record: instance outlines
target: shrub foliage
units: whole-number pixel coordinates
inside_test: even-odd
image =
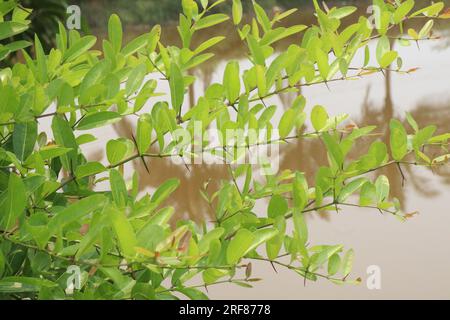
[[[358,283],[359,279],[351,275],[353,251],[340,245],[314,245],[309,238],[305,215],[321,211],[338,211],[350,206],[378,210],[403,220],[407,218],[398,201],[390,196],[389,179],[382,175],[373,179],[368,174],[385,167],[414,165],[432,168],[446,163],[449,134],[435,135],[436,126],[422,127],[408,113],[407,124],[392,118],[389,132],[381,133],[371,126],[361,128],[345,125],[346,115],[330,116],[324,107],[315,106],[309,115],[305,113],[306,98],[299,92],[303,86],[324,85],[334,81],[354,80],[375,73],[391,72],[406,73],[414,70],[402,70],[402,59],[393,48],[394,40],[405,46],[415,42],[434,39],[432,32],[434,21],[449,17],[442,1],[423,8],[416,8],[414,0],[374,1],[374,16],[361,16],[353,23],[344,27],[341,21],[356,12],[355,7],[328,8],[313,1],[318,24],[282,27],[279,22],[296,10],[269,15],[255,2],[253,20],[243,20],[241,0],[232,0],[232,17],[217,12],[224,0],[183,0],[178,29],[183,47],[167,46],[160,42],[161,29],[158,25],[125,45],[120,18],[113,14],[108,23],[109,37],[96,47],[97,39],[60,26],[55,48],[45,53],[38,33],[35,37],[32,56],[22,49],[32,44],[22,41],[1,45],[0,58],[4,60],[11,52],[22,50],[23,61],[0,71],[0,298],[65,299],[174,299],[183,295],[193,299],[207,298],[202,288],[223,282],[247,286],[258,280],[252,277],[251,260],[263,260],[291,270],[308,281],[331,281],[337,284]],[[230,179],[222,181],[219,190],[200,190],[215,216],[201,225],[189,220],[172,221],[174,210],[167,200],[180,183],[177,179],[168,180],[150,194],[141,194],[138,187],[139,175],[130,173],[127,163],[157,158],[191,157],[190,145],[178,144],[177,129],[193,130],[195,122],[200,122],[203,128],[255,130],[266,133],[256,144],[282,144],[295,139],[308,139],[327,148],[328,164],[317,169],[313,184],[299,171],[284,171],[257,178],[253,165],[229,163]],[[211,48],[226,38],[217,34],[194,49],[191,41],[197,31],[209,28],[212,34],[224,23],[232,23],[248,48],[250,67],[244,71],[237,61],[227,62],[222,83],[213,83],[189,110],[186,106],[185,94],[197,79],[188,71],[212,58]],[[133,136],[109,140],[105,147],[107,162],[92,162],[84,155],[82,146],[96,140],[92,130],[113,124],[126,117],[136,119]],[[0,39],[4,42],[27,29],[29,11],[12,1],[1,1]],[[287,110],[265,104],[270,96],[297,91],[298,97]],[[348,156],[359,139],[387,134],[388,145],[377,139],[356,159]],[[222,139],[217,147],[203,140],[199,148],[222,158],[234,146]],[[274,43],[300,33],[302,40],[282,52],[275,52]],[[418,20],[423,27],[416,30],[405,27],[410,20]],[[73,270],[80,270],[74,289],[69,286]],[[258,212],[257,205],[268,200],[267,212]],[[354,58],[358,53],[365,57],[363,64],[355,64]],[[160,89],[167,81],[170,94],[162,94]],[[52,121],[48,128],[39,125],[45,118]],[[250,147],[250,138],[246,136],[244,151]],[[311,119],[312,130],[307,129],[306,120]],[[283,116],[275,121],[277,109]],[[108,185],[106,192],[96,184]],[[149,167],[149,175],[159,175]],[[375,51],[368,42],[376,42]],[[299,161],[308,154],[299,154]]]

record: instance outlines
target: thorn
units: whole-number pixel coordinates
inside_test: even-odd
[[[148,174],[150,174],[150,172],[146,162],[145,163],[145,159],[142,155],[142,157],[140,157],[145,168]]]
[[[191,171],[184,159],[183,156],[180,155],[180,157],[182,160],[186,169],[187,169],[190,174],[191,172]]]
[[[329,86],[327,81],[324,82],[324,83],[328,90],[329,91],[331,92],[331,90]]]
[[[274,261],[270,261],[270,263],[272,267],[275,272],[275,273],[279,273],[278,272],[273,262]]]
[[[402,188],[404,187],[406,179],[400,164],[401,163],[397,162],[397,166],[401,175],[402,179]]]
[[[141,155],[140,158],[141,159],[144,166],[148,174],[150,174],[149,168],[148,167],[145,161],[145,159],[143,155]],[[139,150],[138,146],[137,141],[134,136],[133,133],[130,133],[134,144],[138,152],[139,152]]]

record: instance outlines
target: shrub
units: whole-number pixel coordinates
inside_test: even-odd
[[[23,50],[24,62],[1,70],[0,147],[0,296],[4,298],[63,299],[174,299],[181,294],[193,299],[207,298],[201,288],[224,282],[245,286],[259,280],[252,277],[251,260],[264,260],[291,270],[308,281],[327,280],[339,284],[360,282],[351,275],[353,252],[340,245],[311,245],[305,218],[308,213],[339,210],[349,206],[379,210],[403,220],[407,218],[397,200],[389,196],[389,180],[383,175],[372,180],[367,174],[388,166],[438,166],[447,162],[446,148],[450,134],[435,135],[436,126],[421,127],[408,113],[409,128],[394,118],[390,121],[389,146],[379,140],[374,141],[362,156],[352,160],[348,154],[359,140],[376,132],[376,127],[345,126],[346,115],[330,116],[324,107],[315,106],[308,117],[304,110],[307,99],[299,93],[301,87],[355,79],[388,70],[400,73],[413,72],[402,68],[402,60],[392,48],[392,40],[405,44],[432,39],[433,20],[449,17],[442,2],[420,9],[414,8],[414,1],[373,1],[377,7],[375,19],[363,16],[347,27],[341,27],[341,20],[354,13],[355,7],[323,8],[314,1],[318,25],[278,27],[279,21],[291,14],[292,10],[269,17],[258,4],[254,4],[255,18],[250,25],[243,25],[240,0],[232,0],[232,19],[243,42],[247,43],[251,67],[244,71],[236,60],[227,62],[222,83],[213,83],[188,111],[184,105],[185,94],[196,79],[187,71],[214,57],[207,51],[225,38],[215,35],[195,49],[190,42],[197,30],[208,28],[212,30],[230,18],[216,11],[222,2],[183,0],[178,30],[184,47],[165,46],[160,41],[161,28],[157,26],[124,46],[120,18],[113,14],[108,23],[109,38],[103,41],[102,50],[93,50],[97,38],[60,27],[55,48],[45,53],[37,34],[34,45],[34,59]],[[138,188],[139,176],[135,173],[127,180],[125,164],[150,158],[182,159],[181,163],[196,159],[203,153],[225,160],[231,179],[222,181],[219,190],[199,190],[214,212],[213,222],[199,225],[189,220],[171,221],[174,210],[165,202],[180,183],[177,179],[169,179],[151,194],[141,195]],[[256,165],[238,162],[254,147],[279,145],[294,139],[308,139],[327,148],[328,164],[317,169],[314,184],[309,183],[301,171],[269,172],[266,162],[260,163],[265,180],[257,179]],[[97,140],[90,130],[113,124],[125,118],[137,118],[133,136],[110,140],[105,147],[108,163],[88,161],[80,146]],[[0,24],[1,40],[25,31],[28,21],[11,2],[3,1],[1,11],[4,17],[13,16]],[[206,137],[199,141],[180,141],[180,132],[194,134],[197,125],[202,133],[212,126],[222,133],[240,129],[242,140],[225,135],[213,146]],[[297,91],[298,97],[277,122],[274,117],[278,106],[266,106],[267,97]],[[276,55],[272,46],[278,41],[301,32],[303,41]],[[27,42],[2,45],[3,59],[9,52],[24,48]],[[423,28],[404,30],[405,22],[422,18]],[[51,118],[51,130],[40,131],[39,120]],[[364,65],[354,65],[353,58],[361,50],[365,55]],[[157,91],[162,82],[167,82],[171,92],[167,96]],[[268,212],[257,212],[256,205],[269,199]],[[426,151],[437,146],[443,155],[433,157]],[[100,191],[96,184],[108,181],[109,191]],[[370,52],[369,41],[377,41],[376,52]],[[313,128],[308,132],[305,122],[309,116]],[[397,28],[401,35],[392,35]]]

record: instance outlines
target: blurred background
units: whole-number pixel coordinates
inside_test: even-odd
[[[406,182],[402,187],[402,177],[397,168],[391,167],[380,172],[390,177],[392,193],[403,202],[405,212],[419,212],[412,220],[402,223],[390,216],[382,216],[377,212],[355,209],[346,210],[339,214],[311,214],[308,219],[312,244],[330,244],[343,243],[346,247],[355,249],[356,258],[353,276],[363,278],[361,286],[338,286],[322,281],[305,285],[298,275],[281,269],[276,272],[270,264],[254,265],[254,276],[265,279],[252,289],[217,285],[208,289],[212,299],[313,299],[318,298],[389,299],[394,298],[417,299],[450,299],[450,209],[450,169],[445,167],[433,172],[427,169],[405,168]],[[324,86],[307,87],[302,92],[307,99],[307,111],[317,104],[325,106],[330,114],[348,113],[357,125],[378,125],[377,131],[386,136],[389,120],[394,117],[404,120],[405,111],[410,111],[421,127],[432,124],[438,125],[439,133],[450,132],[450,22],[444,20],[437,23],[436,30],[441,40],[420,42],[420,46],[401,47],[393,44],[403,58],[406,69],[419,67],[419,71],[406,75],[394,73],[376,74],[360,80],[330,84],[330,91]],[[81,7],[83,32],[93,33],[101,39],[106,36],[108,15],[116,12],[123,21],[126,39],[131,39],[149,30],[155,23],[163,26],[162,40],[165,45],[179,44],[176,26],[181,7],[181,0],[81,0],[77,1],[39,0],[24,0],[21,4],[33,10],[32,27],[24,37],[32,38],[35,31],[41,35],[48,49],[53,45],[58,20],[65,21],[67,5],[77,4]],[[131,166],[141,174],[141,190],[150,191],[169,178],[176,177],[183,182],[168,204],[177,209],[179,219],[188,217],[199,221],[210,217],[210,211],[198,191],[207,180],[217,185],[220,179],[229,179],[227,168],[219,165],[192,166],[188,172],[184,166],[176,166],[165,160],[149,160],[150,175],[139,161]],[[251,66],[245,57],[247,53],[231,22],[217,28],[201,30],[194,40],[194,45],[214,36],[223,35],[227,37],[215,50],[216,57],[193,71],[198,81],[189,89],[189,105],[193,105],[211,83],[222,81],[224,66],[231,59],[238,59],[243,68]],[[319,165],[324,164],[325,152],[320,144],[306,140],[284,146],[281,150],[281,169],[299,169],[312,178]],[[258,0],[266,9],[273,12],[294,7],[300,10],[284,21],[285,25],[302,24],[310,25],[316,21],[312,13],[312,0]],[[106,156],[97,150],[114,136],[130,137],[133,124],[124,121],[96,133],[104,138],[85,148],[92,160],[103,160]],[[370,265],[380,266],[382,274],[382,290],[370,290],[366,287],[367,269]],[[278,105],[281,111],[289,107],[296,95],[286,94],[272,97],[269,103]],[[362,15],[371,1],[326,1],[329,7],[336,5],[356,5]],[[281,52],[290,44],[301,40],[293,37],[279,43],[276,51]],[[229,11],[231,0],[218,7],[217,11]],[[365,141],[355,153],[364,152],[371,141]],[[363,55],[355,57],[355,66],[362,65]],[[167,86],[162,82],[158,91],[168,92]],[[257,209],[264,214],[266,204],[262,203]],[[247,9],[252,1],[242,0]],[[344,24],[351,24],[353,17],[344,20]],[[418,21],[415,27],[420,28],[424,21]],[[375,50],[376,43],[371,43],[371,50]],[[425,5],[430,1],[417,1]],[[148,109],[154,103],[149,100]],[[247,19],[252,17],[249,9]]]

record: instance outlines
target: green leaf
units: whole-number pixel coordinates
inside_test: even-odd
[[[202,237],[198,244],[199,251],[202,255],[208,252],[211,242],[217,239],[221,238],[225,231],[225,229],[220,227],[219,227],[212,230]]]
[[[351,273],[353,266],[354,256],[354,252],[352,248],[351,250],[347,251],[347,252],[344,257],[342,263],[342,273],[344,277],[346,277]]]
[[[122,140],[118,139],[118,140],[109,140],[106,146],[106,150],[107,158],[110,163],[110,164],[115,165],[122,161],[127,154],[128,152],[128,147],[126,142]]]
[[[283,196],[277,195],[273,195],[269,203],[268,208],[268,215],[270,218],[274,218],[278,216],[283,216],[287,213],[288,209],[288,205],[287,201]]]
[[[136,138],[137,146],[139,154],[143,154],[148,151],[149,148],[151,144],[152,133],[153,127],[152,129],[151,117],[145,114],[140,116],[137,125],[136,133],[137,131]]]
[[[91,134],[83,134],[79,136],[76,139],[77,144],[80,145],[86,144],[97,140],[97,138]]]
[[[12,277],[5,277],[0,280],[0,293],[18,293],[33,292],[37,292],[44,288],[51,288],[59,285],[49,280],[39,278],[35,278],[22,276],[14,276]]]
[[[383,175],[382,175],[377,178],[377,179],[375,183],[376,192],[377,196],[377,202],[380,203],[384,201],[388,198],[390,189],[390,186],[389,181],[387,177]]]
[[[111,189],[114,202],[118,207],[122,207],[126,206],[128,198],[128,193],[125,182],[121,174],[115,169],[111,169],[109,175]]]
[[[128,80],[126,84],[126,92],[127,96],[129,96],[136,92],[141,86],[147,72],[147,69],[145,64],[141,64],[137,66],[137,67],[133,69],[128,78]]]
[[[357,178],[349,183],[343,188],[339,194],[338,198],[338,202],[342,203],[346,201],[351,195],[357,191],[367,182],[367,178]]]
[[[312,109],[311,116],[311,121],[315,130],[318,132],[326,126],[329,118],[328,114],[324,107],[319,105],[317,105]]]
[[[97,128],[115,123],[121,120],[122,116],[119,113],[110,111],[103,111],[101,112],[97,112],[89,114],[81,120],[77,126],[77,130],[89,130],[95,128]]]
[[[341,265],[341,260],[339,255],[337,254],[333,254],[328,261],[328,274],[331,276],[335,275],[340,269]]]
[[[263,65],[256,65],[255,68],[256,73],[256,77],[258,92],[259,97],[262,98],[266,96],[267,92],[267,84],[265,68]]]
[[[303,246],[305,245],[308,239],[308,230],[306,222],[304,218],[304,214],[301,212],[296,210],[293,214],[294,229],[295,229],[298,240]]]
[[[242,5],[241,0],[233,0],[232,9],[233,22],[235,25],[239,25],[242,20],[243,13],[243,9]]]
[[[410,112],[406,112],[406,118],[410,126],[413,128],[416,133],[419,131],[419,127],[417,123]]]
[[[273,238],[269,240],[266,244],[266,248],[267,254],[269,259],[274,260],[277,258],[282,247],[285,239],[286,224],[286,220],[284,216],[278,216],[277,218],[276,216],[274,223],[274,227],[278,230],[278,234]]]
[[[181,182],[177,179],[170,179],[166,181],[161,185],[160,185],[153,195],[151,199],[151,202],[157,205],[161,204],[164,200],[168,198],[178,187],[180,183]]]
[[[394,13],[393,17],[394,23],[398,24],[399,23],[406,17],[413,8],[415,3],[415,1],[413,0],[406,0],[398,7]]]
[[[24,161],[33,151],[37,140],[38,130],[36,121],[30,121],[23,123],[19,123],[15,125],[13,133],[13,149],[15,154],[20,161]]]
[[[392,156],[396,161],[401,161],[405,157],[408,152],[407,139],[407,135],[406,131],[401,122],[393,118],[390,122],[390,144]]]
[[[170,77],[169,81],[171,96],[172,105],[177,114],[181,111],[181,108],[183,104],[184,98],[184,79],[182,74],[177,64],[172,62],[170,68]]]
[[[375,204],[377,204],[377,192],[375,187],[373,183],[369,182],[367,182],[362,186],[360,194],[360,199],[359,204],[362,206],[369,206]]]
[[[54,158],[59,157],[66,154],[71,151],[71,149],[58,146],[59,145],[50,145],[41,148],[38,153],[42,159],[43,160],[50,160]]]
[[[144,48],[148,43],[149,39],[149,35],[148,34],[144,34],[136,38],[131,41],[123,48],[121,53],[126,57],[130,56],[131,55]]]
[[[341,168],[344,162],[344,155],[340,146],[336,138],[327,133],[322,134],[322,138],[324,142],[330,157],[332,161],[336,164],[338,168]]]
[[[194,54],[196,55],[203,52],[208,49],[224,40],[226,38],[222,36],[218,36],[207,40],[200,45],[195,49]]]
[[[38,75],[38,78],[41,83],[43,83],[47,81],[47,63],[45,54],[41,43],[37,35],[35,35],[35,43],[36,59]]]
[[[381,65],[381,64],[382,59],[386,53],[390,51],[390,43],[388,38],[386,37],[388,36],[382,36],[378,41],[377,47],[376,50],[376,57],[379,64]]]
[[[221,23],[228,20],[230,18],[225,14],[213,14],[208,16],[207,16],[196,22],[197,23],[193,26],[195,30],[199,30],[207,28]]]
[[[93,36],[85,36],[72,45],[64,54],[63,58],[63,62],[71,62],[80,56],[85,53],[94,46],[97,40],[97,38]]]
[[[434,25],[434,21],[433,20],[429,20],[423,27],[419,32],[419,36],[418,34],[419,39],[424,39],[422,38],[428,37]]]
[[[78,147],[72,128],[66,120],[59,116],[54,116],[52,123],[52,129],[56,143],[61,146],[67,148],[71,149],[68,153],[61,156],[61,161],[63,166],[66,171],[71,172],[76,169],[78,162]]]
[[[345,7],[338,8],[334,10],[333,10],[329,13],[328,17],[334,19],[342,19],[350,15],[356,11],[357,9],[357,7],[351,6],[343,6]]]
[[[278,126],[280,138],[286,138],[294,128],[296,123],[296,118],[297,112],[293,109],[291,108],[286,111],[283,115],[280,120],[279,127]]]
[[[14,227],[23,214],[27,203],[26,191],[25,186],[21,178],[12,172],[9,176],[8,187],[6,193],[6,198],[0,207],[0,225],[2,230],[8,230]]]
[[[10,21],[2,21],[0,24],[0,40],[3,40],[23,32],[27,30],[28,29],[28,25],[22,23]]]
[[[307,194],[308,188],[305,176],[301,173],[300,172],[296,172],[295,177],[293,183],[293,194],[294,206],[297,211],[300,212],[304,209],[307,203]]]
[[[236,61],[230,61],[227,65],[224,72],[223,84],[225,89],[226,96],[231,104],[235,103],[238,98],[240,94],[241,87],[240,78],[239,63]]]
[[[268,228],[266,229],[262,229],[256,230],[253,234],[254,238],[251,245],[249,247],[244,254],[248,253],[253,250],[258,248],[261,245],[265,243],[273,238],[277,235],[279,231],[275,228]]]
[[[322,246],[321,250],[313,255],[311,258],[310,265],[310,270],[314,271],[321,267],[324,264],[334,255],[341,251],[342,251],[343,246],[341,245],[337,245],[335,246]]]
[[[119,16],[115,14],[112,14],[109,20],[108,25],[108,35],[116,53],[120,52],[122,45],[123,32],[122,31],[122,25]]]
[[[228,264],[233,265],[237,263],[245,254],[252,244],[255,238],[253,233],[246,229],[240,229],[236,234],[231,240],[228,246],[226,256]]]
[[[321,77],[325,80],[327,80],[330,68],[328,61],[328,54],[323,51],[318,46],[316,49],[316,58],[318,67]]]
[[[125,215],[125,213],[116,209],[117,208],[110,207],[110,213],[112,225],[118,240],[121,251],[124,255],[129,257],[134,256],[135,252],[135,248],[137,245],[137,241],[136,236],[134,230],[132,226]]]
[[[392,64],[397,58],[398,57],[398,53],[395,51],[389,51],[385,53],[381,59],[380,64],[380,66],[381,68],[385,68]]]
[[[413,139],[413,146],[414,150],[419,151],[420,148],[429,142],[429,141],[433,136],[437,129],[437,127],[433,125],[431,125],[422,129],[417,132]]]
[[[208,296],[200,290],[195,288],[180,288],[176,290],[183,294],[187,297],[192,300],[208,300]]]
[[[56,214],[49,222],[48,226],[52,235],[69,224],[75,222],[80,222],[86,216],[100,208],[104,206],[107,200],[103,195],[94,195],[83,199],[67,207],[61,211]]]
[[[91,162],[81,165],[79,165],[75,171],[75,176],[79,179],[91,176],[104,172],[106,169],[101,163],[97,162]]]

